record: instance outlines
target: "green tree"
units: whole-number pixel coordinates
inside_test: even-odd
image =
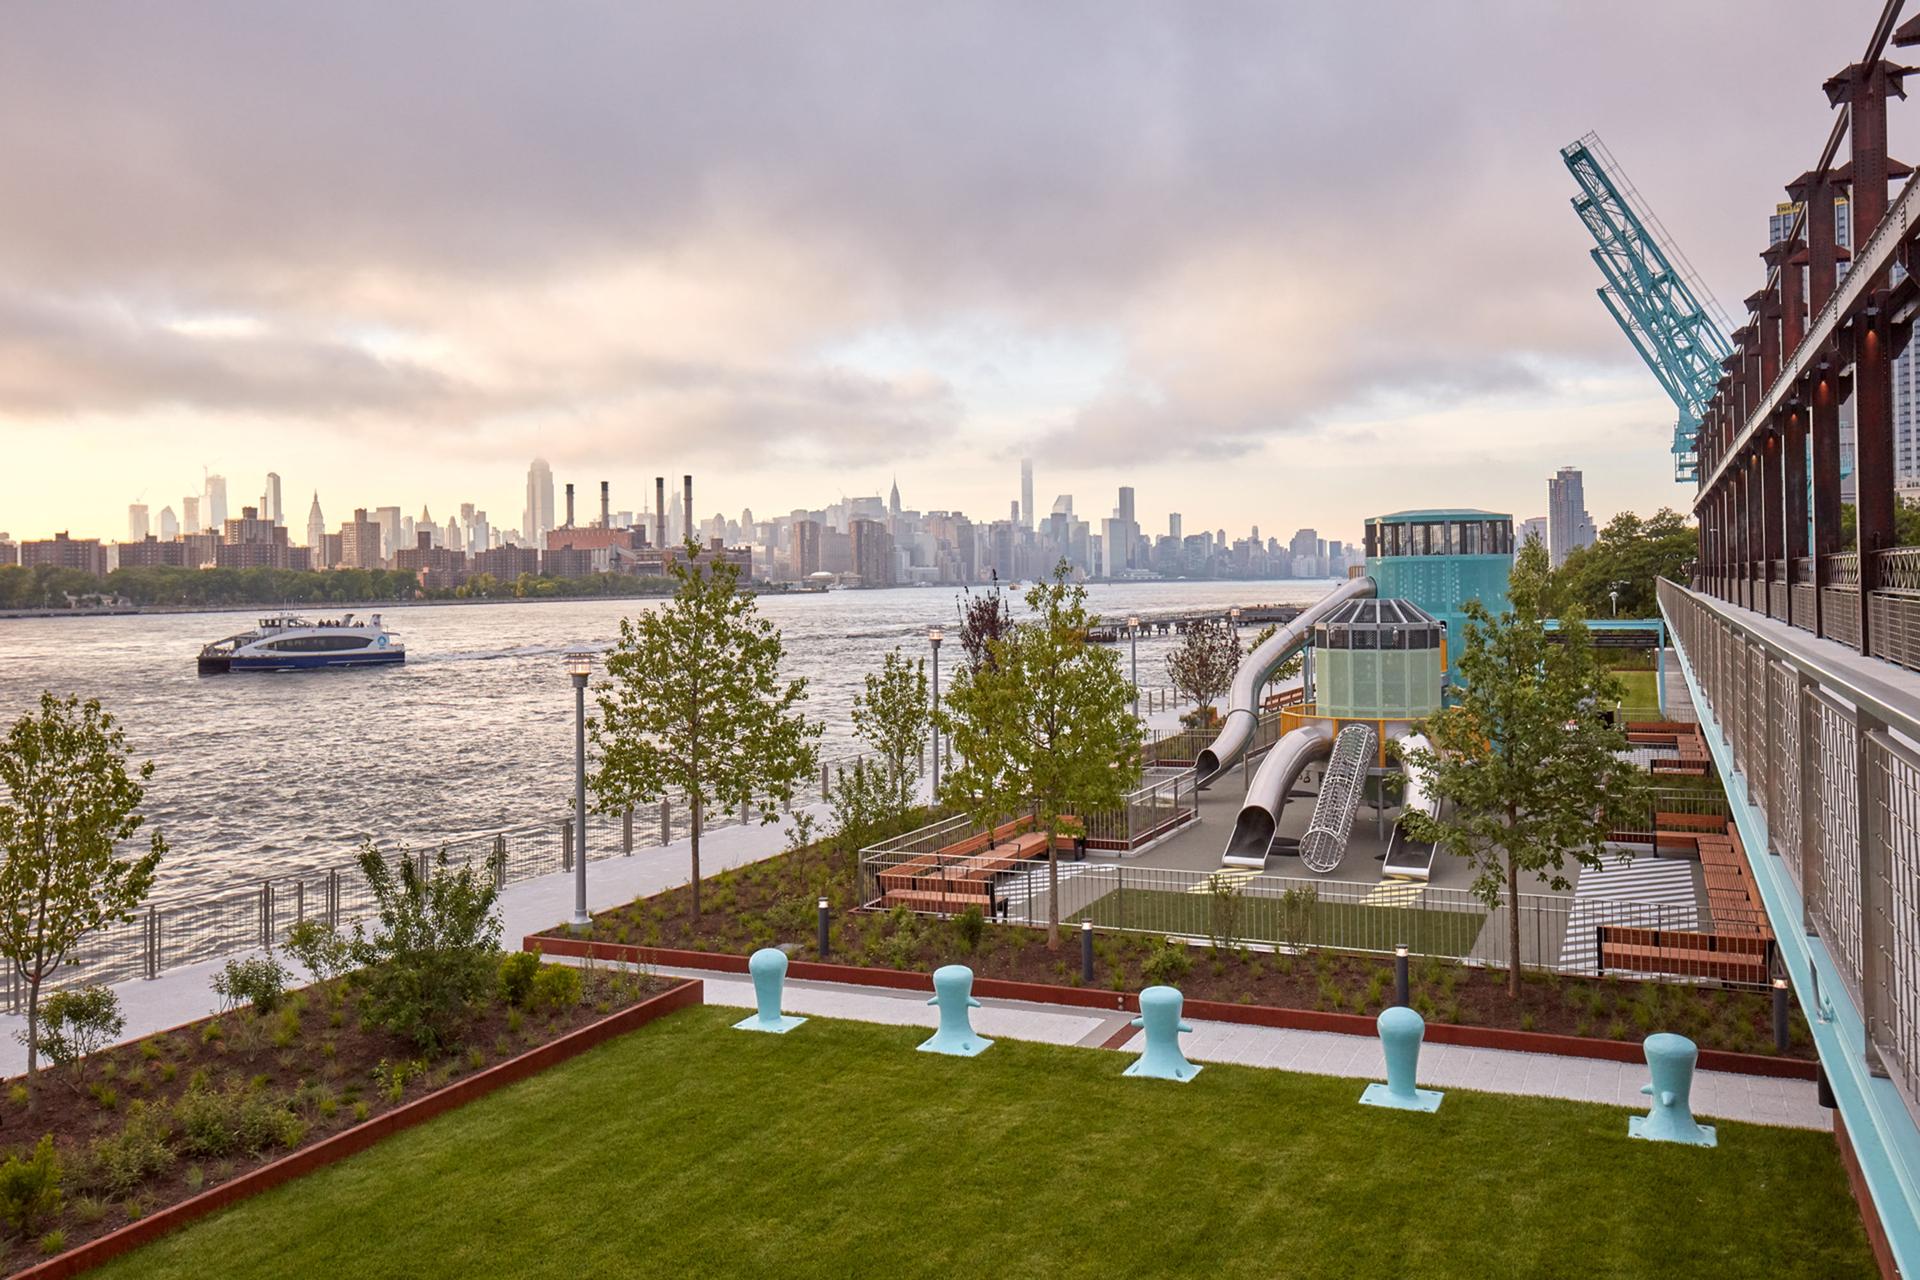
[[[993,646],[1003,638],[1012,627],[1011,613],[1004,594],[996,582],[991,591],[976,595],[966,589],[956,605],[960,620],[959,637],[968,669],[976,669],[992,662]]]
[[[96,700],[60,699],[44,691],[37,714],[28,713],[14,723],[0,748],[0,780],[7,792],[0,804],[0,951],[27,988],[28,1097],[38,1078],[41,986],[84,937],[102,926],[129,921],[149,892],[166,845],[158,831],[151,833],[146,852],[123,859],[118,846],[133,837],[145,820],[137,813],[154,767],[150,760],[130,770],[123,730]]]
[[[1438,820],[1416,812],[1405,816],[1410,836],[1435,842],[1467,861],[1474,874],[1471,889],[1491,909],[1508,904],[1509,995],[1520,995],[1521,928],[1517,906],[1521,874],[1543,877],[1558,891],[1570,887],[1564,860],[1597,867],[1616,814],[1634,811],[1645,784],[1638,770],[1622,757],[1626,737],[1602,713],[1620,700],[1619,683],[1599,662],[1577,610],[1562,615],[1557,637],[1546,630],[1539,604],[1547,574],[1545,550],[1532,540],[1519,552],[1510,584],[1511,608],[1496,619],[1477,601],[1468,602],[1459,672],[1464,685],[1457,704],[1430,718],[1423,727],[1431,746],[1405,753],[1409,766],[1428,773],[1431,793],[1451,805]]]
[[[1088,813],[1118,808],[1138,780],[1143,731],[1131,711],[1132,691],[1116,652],[1085,641],[1091,624],[1083,587],[1068,582],[1069,566],[1062,559],[1049,581],[1037,582],[1026,594],[1028,615],[991,646],[985,662],[960,672],[940,715],[941,730],[951,736],[956,764],[942,780],[941,799],[986,826],[1031,804],[1038,829],[1058,838],[1079,829],[1073,810]],[[1057,861],[1049,855],[1048,946],[1059,947],[1059,883]]]
[[[1607,523],[1591,546],[1574,549],[1548,582],[1540,603],[1544,616],[1555,616],[1563,610],[1579,609],[1588,617],[1610,617],[1614,608],[1612,593],[1617,592],[1620,617],[1650,617],[1658,614],[1655,584],[1660,577],[1683,579],[1685,566],[1698,556],[1697,530],[1675,511],[1663,508],[1648,519],[1623,511]]]
[[[1240,660],[1239,645],[1227,623],[1217,619],[1200,619],[1186,629],[1179,644],[1164,660],[1169,679],[1180,692],[1196,704],[1190,720],[1198,726],[1210,725],[1215,718],[1211,704],[1231,688]]]
[[[854,697],[852,716],[856,734],[873,749],[883,763],[894,806],[903,811],[911,804],[912,782],[907,766],[924,747],[932,719],[925,659],[909,660],[897,649],[885,655],[880,671],[867,673],[863,690]]]
[[[700,915],[700,839],[709,806],[747,813],[757,808],[763,824],[776,821],[780,808],[817,769],[818,724],[811,724],[796,710],[806,698],[806,680],[780,678],[784,647],[779,631],[758,613],[753,596],[738,590],[738,566],[717,559],[703,564],[699,547],[689,541],[685,563],[672,565],[676,595],[662,607],[621,621],[619,639],[607,658],[607,678],[597,693],[599,712],[590,727],[599,760],[589,779],[600,812],[619,812],[678,792],[691,809],[691,913]]]

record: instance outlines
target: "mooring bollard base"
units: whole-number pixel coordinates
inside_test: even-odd
[[[1444,1096],[1443,1092],[1416,1088],[1410,1096],[1395,1093],[1386,1083],[1374,1083],[1367,1086],[1359,1100],[1361,1104],[1403,1110],[1426,1112],[1437,1111]]]
[[[975,1035],[950,1037],[943,1031],[917,1046],[917,1051],[964,1057],[976,1056],[992,1046],[994,1042]]]
[[[1659,1125],[1650,1116],[1634,1116],[1629,1119],[1629,1136],[1633,1138],[1654,1141],[1672,1142],[1710,1148],[1717,1147],[1717,1133],[1715,1126],[1695,1123],[1691,1127],[1693,1132],[1671,1131]]]
[[[756,1014],[732,1025],[734,1029],[783,1034],[801,1025],[808,1020],[804,1017],[783,1015],[774,1021],[766,1021]]]
[[[1157,1063],[1150,1063],[1143,1057],[1131,1064],[1123,1071],[1123,1076],[1139,1078],[1170,1079],[1183,1083],[1191,1082],[1204,1068],[1199,1064],[1184,1061],[1174,1065],[1164,1065]]]

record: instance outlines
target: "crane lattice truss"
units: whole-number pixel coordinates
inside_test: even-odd
[[[1304,865],[1311,871],[1325,875],[1336,869],[1344,855],[1371,761],[1375,757],[1376,745],[1374,730],[1366,724],[1349,724],[1337,734],[1308,828],[1300,843],[1299,854]]]
[[[1697,436],[1702,417],[1723,373],[1721,362],[1732,353],[1725,316],[1595,133],[1591,133],[1562,149],[1562,159],[1582,190],[1571,203],[1596,243],[1590,254],[1607,282],[1596,293],[1679,411],[1672,444],[1676,481],[1694,482],[1697,475]]]

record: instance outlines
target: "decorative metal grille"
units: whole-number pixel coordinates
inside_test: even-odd
[[[1907,754],[1890,743],[1881,743],[1874,753],[1885,817],[1881,829],[1886,837],[1885,888],[1878,896],[1888,914],[1878,935],[1885,940],[1885,955],[1874,968],[1885,984],[1885,1026],[1879,1040],[1888,1066],[1902,1084],[1909,1100],[1920,1095],[1920,769]]]
[[[1860,639],[1858,620],[1859,596],[1855,588],[1840,588],[1829,586],[1822,590],[1822,627],[1824,636],[1857,649]]]
[[[1859,853],[1861,835],[1856,795],[1858,754],[1855,727],[1849,714],[1821,696],[1812,700],[1820,788],[1818,817],[1820,874],[1816,898],[1809,906],[1813,916],[1857,998],[1862,974]]]

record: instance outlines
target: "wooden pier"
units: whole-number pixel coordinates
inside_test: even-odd
[[[1201,610],[1163,611],[1138,614],[1139,633],[1144,636],[1179,634],[1202,622],[1227,620],[1231,614],[1228,608]],[[1293,621],[1302,611],[1302,606],[1289,604],[1262,604],[1239,607],[1238,625],[1242,628],[1263,628],[1269,624],[1282,624]],[[1126,616],[1115,618],[1102,618],[1088,631],[1087,638],[1090,643],[1118,643],[1127,639],[1128,631]]]

